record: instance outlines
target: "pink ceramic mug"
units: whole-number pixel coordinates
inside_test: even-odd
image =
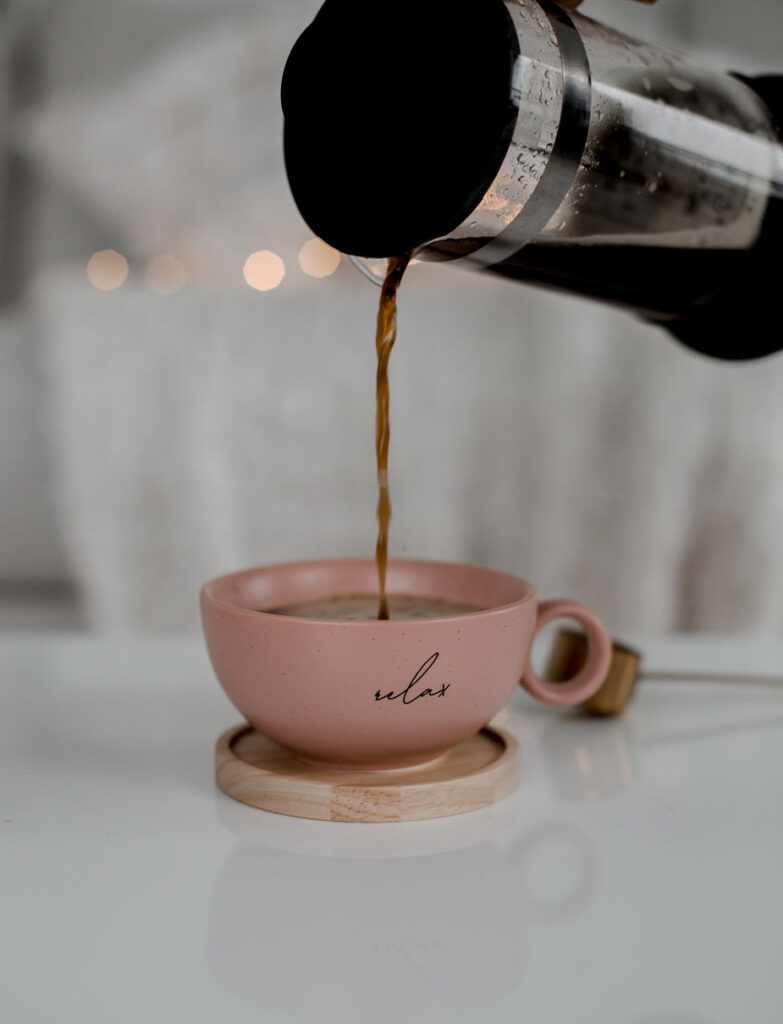
[[[354,770],[380,770],[428,762],[479,730],[498,712],[519,682],[533,695],[549,704],[570,705],[584,701],[600,687],[609,665],[612,641],[594,613],[574,601],[549,601],[538,605],[535,587],[521,578],[480,567],[413,560],[390,560],[387,578],[388,593],[438,597],[475,606],[481,610],[439,618],[359,621],[301,618],[270,613],[267,609],[339,595],[377,592],[377,569],[371,559],[341,559],[276,565],[247,570],[212,580],[201,589],[202,622],[211,662],[224,691],[250,724],[308,763]],[[588,653],[585,665],[572,680],[551,684],[537,677],[530,663],[530,649],[537,629],[559,616],[577,619],[588,635]]]

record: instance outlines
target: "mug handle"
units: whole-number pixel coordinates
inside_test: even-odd
[[[543,602],[539,605],[533,639],[543,626],[555,619],[565,617],[574,619],[584,628],[587,635],[587,655],[585,663],[575,676],[563,682],[552,683],[542,679],[533,671],[530,654],[520,684],[535,697],[547,704],[559,706],[569,706],[583,702],[599,690],[605,679],[610,666],[612,647],[611,637],[601,621],[591,610],[576,601],[556,599]]]

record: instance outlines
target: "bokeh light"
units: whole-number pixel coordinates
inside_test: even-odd
[[[164,253],[151,258],[145,267],[145,279],[149,288],[160,295],[170,295],[180,290],[186,282],[188,276],[186,267],[182,260],[172,254]]]
[[[303,244],[300,250],[298,259],[302,270],[309,275],[316,278],[321,278],[331,275],[338,267],[340,260],[340,253],[316,237]]]
[[[95,287],[105,291],[113,290],[121,286],[127,277],[129,268],[126,258],[121,254],[111,249],[106,249],[94,253],[90,258],[87,264],[86,271],[89,282]]]
[[[257,290],[264,291],[276,288],[285,276],[285,265],[280,256],[270,250],[263,250],[252,253],[246,260],[243,270],[244,277],[248,285]]]

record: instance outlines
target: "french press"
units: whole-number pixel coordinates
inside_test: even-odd
[[[285,159],[290,186],[299,210],[315,234],[353,258],[372,276],[373,260],[412,251],[418,259],[443,261],[610,302],[664,327],[691,348],[724,359],[749,359],[783,349],[779,319],[779,250],[783,243],[783,76],[751,78],[699,69],[681,56],[630,38],[547,0],[400,0],[383,5],[367,0],[327,0],[288,57],[282,84]]]

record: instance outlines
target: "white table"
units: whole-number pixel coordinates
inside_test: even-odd
[[[592,720],[538,706],[521,691],[512,699],[508,724],[522,743],[522,776],[518,792],[495,806],[458,817],[415,823],[374,825],[315,822],[278,816],[237,804],[214,789],[213,740],[239,717],[219,690],[198,639],[107,640],[51,635],[0,639],[0,833],[3,867],[0,919],[0,1019],[9,1024],[124,1024],[128,1022],[291,1022],[358,1024],[508,1021],[543,1024],[780,1024],[783,1014],[783,684],[645,681],[622,720]],[[649,667],[664,670],[783,675],[783,644],[695,638],[638,639]]]

